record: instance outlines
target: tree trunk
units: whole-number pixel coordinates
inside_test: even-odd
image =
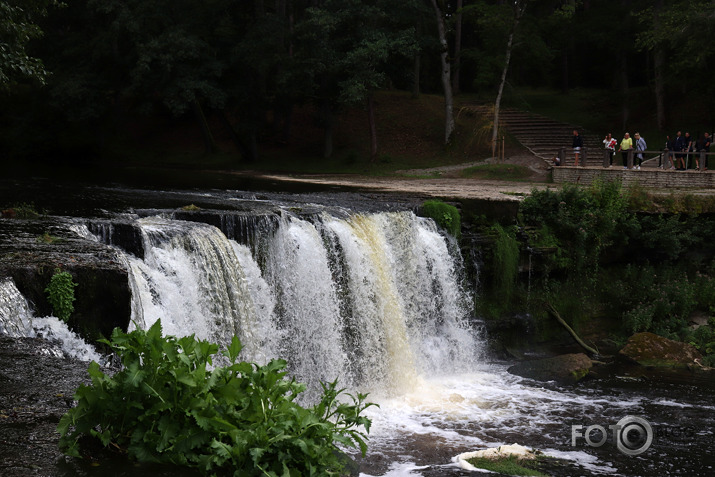
[[[561,85],[561,89],[563,94],[567,94],[570,88],[569,81],[569,71],[568,52],[565,46],[562,51],[561,66],[562,66]]]
[[[454,53],[452,73],[451,77],[453,94],[458,95],[460,92],[460,74],[462,30],[462,14],[463,0],[457,0],[457,12],[455,18],[455,38]]]
[[[629,109],[628,102],[629,91],[628,70],[627,68],[628,62],[626,53],[622,51],[620,54],[620,94],[622,109],[622,130],[626,130],[629,118]]]
[[[334,125],[332,109],[328,101],[324,99],[322,107],[322,117],[324,124],[324,143],[323,158],[330,158],[333,153],[333,139]]]
[[[195,115],[200,125],[204,142],[205,147],[205,151],[208,155],[217,152],[218,148],[216,144],[207,121],[199,102],[196,98],[193,103],[193,107]]]
[[[374,98],[372,94],[368,94],[367,103],[368,118],[370,134],[370,161],[374,162],[377,157],[377,139],[376,124],[374,110]]]
[[[252,152],[248,145],[243,141],[240,138],[228,119],[224,110],[215,110],[216,114],[236,147],[241,155],[244,161],[253,162],[257,157],[252,156]]]
[[[420,68],[421,57],[420,53],[416,53],[414,57],[413,79],[412,92],[412,98],[417,99],[420,94],[420,72],[421,66]]]
[[[658,128],[661,132],[665,130],[666,125],[665,96],[665,52],[661,44],[656,44],[654,51],[654,88],[656,102],[657,122]],[[657,31],[660,27],[660,12],[663,5],[663,0],[658,0],[654,9],[654,27]]]
[[[441,76],[445,99],[445,144],[450,144],[455,128],[455,124],[453,108],[453,97],[451,85],[451,73],[450,64],[448,56],[449,51],[446,33],[444,18],[442,11],[438,5],[436,0],[431,0],[435,12],[439,36],[439,40],[441,45],[441,65],[442,69]]]
[[[666,127],[665,92],[665,55],[663,50],[661,47],[657,47],[654,53],[654,72],[656,105],[657,115],[657,126],[660,131],[664,131]]]
[[[492,139],[492,157],[495,157],[498,133],[500,105],[506,80],[510,62],[510,58],[512,53],[514,36],[521,18],[524,12],[526,5],[526,1],[514,1],[514,16],[511,30],[508,39],[504,67],[502,73],[495,104],[494,115]]]

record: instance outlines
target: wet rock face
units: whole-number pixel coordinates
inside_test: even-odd
[[[695,347],[689,344],[671,340],[648,332],[643,332],[635,334],[629,338],[626,344],[619,352],[619,356],[625,360],[637,363],[644,366],[667,367],[680,367],[697,366],[696,360],[702,357]]]
[[[127,271],[116,252],[109,246],[81,237],[70,229],[73,224],[58,218],[47,218],[39,220],[0,219],[0,276],[12,278],[18,289],[31,303],[36,316],[50,316],[53,310],[47,299],[45,289],[56,269],[69,272],[77,285],[75,291],[74,311],[68,323],[70,328],[88,340],[95,340],[100,337],[109,337],[114,327],[127,328],[131,312],[131,295]]]
[[[559,383],[566,384],[576,383],[588,374],[593,364],[591,359],[583,353],[576,353],[574,354],[566,354],[544,359],[525,361],[516,364],[508,368],[508,372],[520,376],[541,381],[555,381]]]

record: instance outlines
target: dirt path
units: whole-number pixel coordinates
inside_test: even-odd
[[[547,183],[549,176],[548,166],[542,159],[529,155],[520,155],[505,159],[504,163],[525,166],[532,172],[526,181],[490,180],[460,177],[459,173],[464,169],[477,165],[490,164],[489,160],[425,169],[417,169],[398,171],[401,177],[379,177],[352,175],[347,174],[341,175],[307,174],[294,175],[272,174],[260,174],[261,178],[275,181],[312,184],[387,192],[394,192],[448,199],[462,198],[469,199],[482,199],[506,201],[519,201],[534,189],[557,188],[559,185]],[[423,178],[431,175],[435,178]]]

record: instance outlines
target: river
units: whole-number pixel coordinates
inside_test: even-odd
[[[595,376],[573,387],[536,382],[507,373],[508,364],[486,354],[485,335],[472,307],[478,292],[466,278],[468,268],[456,243],[439,231],[432,221],[414,215],[418,198],[341,192],[293,194],[216,189],[156,191],[112,186],[70,187],[38,183],[14,190],[18,201],[31,197],[38,208],[48,208],[55,233],[113,250],[126,269],[131,291],[131,326],[147,327],[161,317],[166,333],[189,334],[222,342],[237,334],[245,344],[245,358],[261,362],[276,356],[287,358],[292,375],[309,384],[308,402],[321,380],[337,379],[351,390],[365,392],[381,407],[368,410],[374,423],[367,457],[359,459],[362,476],[467,475],[452,459],[459,453],[516,442],[558,459],[547,465],[551,475],[712,475],[715,462],[713,438],[715,402],[713,382],[682,374],[657,373],[635,368],[597,366]],[[0,450],[2,475],[176,475],[177,469],[161,469],[103,460],[82,463],[59,456],[53,427],[71,401],[72,390],[85,379],[86,359],[102,359],[53,319],[38,316],[9,280],[0,287],[0,322],[7,336],[0,341]],[[617,435],[608,429],[631,415],[645,420],[652,442],[637,456],[619,450]],[[128,243],[116,232],[119,222],[135,231],[140,243]],[[601,437],[586,430],[599,425],[610,434],[601,446],[588,445]],[[181,210],[191,203],[199,210]]]

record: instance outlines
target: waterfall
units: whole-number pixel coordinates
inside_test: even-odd
[[[59,357],[69,356],[80,360],[102,362],[103,358],[96,352],[94,348],[70,330],[64,322],[55,317],[35,318],[29,303],[19,290],[11,278],[0,279],[0,336],[8,336],[13,338],[30,337],[43,338],[47,341],[58,344],[58,348],[42,347],[39,351]]]
[[[165,333],[181,336],[191,334],[220,343],[228,343],[234,335],[241,339],[249,356],[259,361],[258,355],[265,352],[265,346],[275,340],[276,330],[257,322],[258,318],[270,319],[270,312],[258,313],[249,285],[249,280],[237,254],[240,250],[214,226],[166,219],[158,217],[138,219],[144,239],[144,258],[129,257],[134,302],[132,320],[133,326],[148,327],[161,318]],[[261,286],[253,283],[254,290]]]
[[[241,244],[226,235],[239,237],[233,220],[211,218],[211,222],[229,226],[226,234],[213,225],[155,216],[141,218],[135,222],[143,237],[143,258],[127,255],[133,297],[132,326],[147,327],[161,318],[166,334],[189,335],[224,343],[236,334],[244,345],[244,358],[261,363],[278,356],[287,360],[291,374],[307,384],[339,379],[343,386],[391,394],[411,391],[422,376],[461,372],[473,365],[480,346],[467,322],[471,314],[471,298],[460,282],[461,264],[455,243],[450,243],[431,220],[420,218],[409,212],[331,215],[327,212],[300,217],[288,210],[270,219],[270,227],[252,227],[251,244]]]
[[[12,337],[19,337],[30,336],[32,333],[32,313],[28,301],[17,288],[14,282],[11,278],[0,279],[0,335],[4,335]]]

